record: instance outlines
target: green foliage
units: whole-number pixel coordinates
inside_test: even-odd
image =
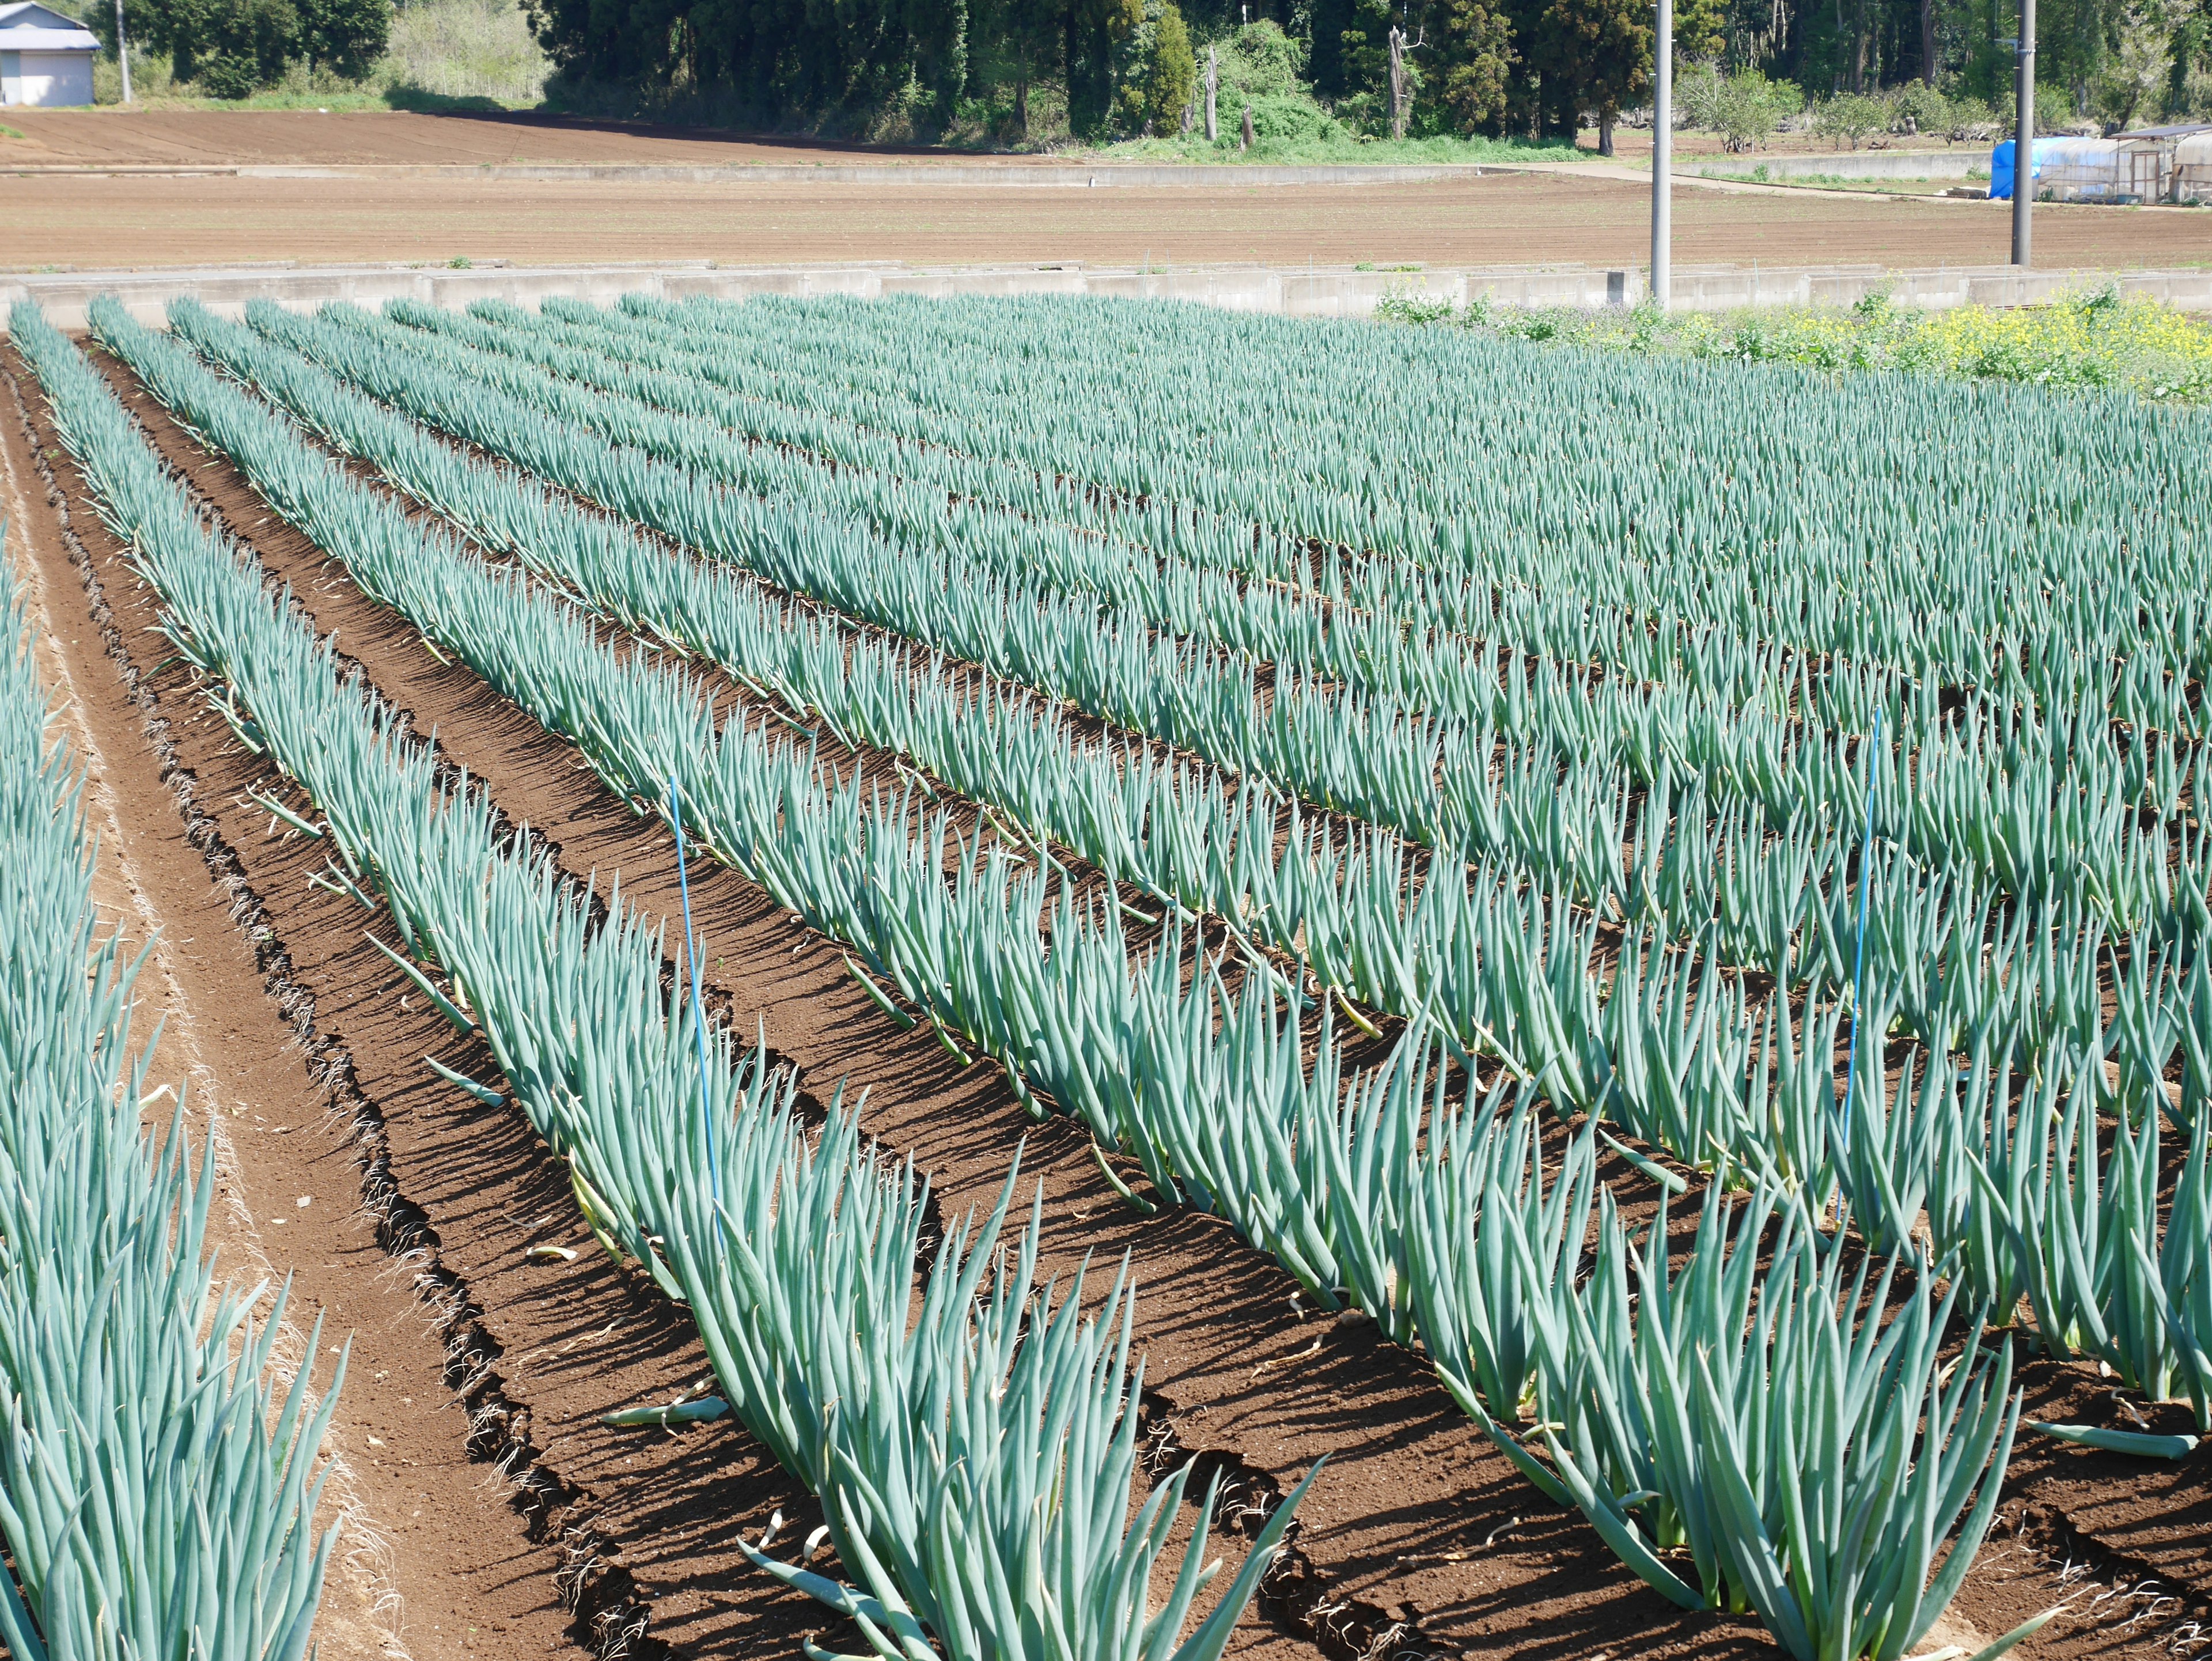
[[[1690,126],[1723,134],[1731,152],[1747,151],[1761,144],[1802,105],[1797,88],[1787,82],[1771,81],[1754,68],[1742,67],[1724,76],[1713,64],[1697,64],[1677,82],[1677,102]]]
[[[1890,114],[1888,131],[1905,135],[1945,136],[1953,130],[1954,120],[1951,101],[1936,88],[1919,80],[1901,87],[1889,100]]]
[[[125,15],[132,42],[172,58],[177,81],[194,82],[201,92],[218,99],[238,100],[277,84],[295,70],[322,74],[342,82],[362,79],[385,51],[392,21],[392,0],[128,0]],[[93,6],[88,20],[112,54],[112,9]]]
[[[1729,9],[1727,0],[1681,0],[1674,11],[1674,38],[1678,63],[1700,64],[1718,60],[1725,45]]]
[[[1497,130],[1506,110],[1509,77],[1515,58],[1509,17],[1487,0],[1443,0],[1434,61],[1425,87],[1443,126],[1462,135]]]
[[[1572,110],[1589,113],[1606,128],[1649,87],[1654,27],[1635,0],[1548,0],[1540,15],[1541,34],[1529,50],[1529,61],[1544,73],[1548,88],[1555,79]]]
[[[373,79],[398,98],[482,99],[503,106],[535,105],[553,66],[529,30],[526,15],[513,0],[413,0],[395,9],[385,58],[376,67]]]
[[[1146,119],[1153,131],[1163,133],[1182,131],[1194,99],[1197,71],[1189,34],[1180,10],[1171,3],[1162,5],[1150,52],[1146,90]]]
[[[2212,845],[2188,829],[2207,670],[2202,418],[2128,399],[1851,375],[1941,344],[1952,367],[2002,345],[1972,313],[1692,318],[1468,310],[1480,331],[1307,323],[1131,302],[631,299],[618,306],[250,309],[245,328],[176,307],[178,332],[432,514],[374,496],[252,401],[101,306],[100,332],[364,586],[556,732],[642,812],[678,772],[694,840],[851,952],[871,996],[1134,1161],[1152,1198],[1215,1213],[1331,1308],[1354,1306],[1429,1357],[1488,1434],[1668,1596],[1753,1608],[1793,1652],[1894,1657],[1929,1626],[1972,1559],[2010,1433],[2005,1354],[1981,1347],[1968,1304],[2027,1285],[2034,1342],[2097,1348],[2145,1389],[2188,1389],[2212,1314],[2201,1139],[2162,1214],[2154,1114],[2201,1129],[2212,1104]],[[841,1558],[875,1596],[760,1561],[921,1654],[923,1628],[960,1628],[967,1581],[914,1561],[867,1495],[926,1517],[991,1504],[979,1472],[1030,1378],[1004,1343],[1021,1299],[959,1285],[1000,1220],[951,1242],[906,1349],[911,1210],[864,1166],[865,1225],[824,1240],[729,1184],[720,1214],[697,1197],[702,1116],[611,1107],[564,1077],[558,1091],[514,1081],[609,1236],[696,1308],[732,1409],[822,1486]],[[715,1215],[875,1316],[866,1374],[901,1378],[958,1354],[976,1431],[866,1400],[825,1432],[821,1376],[855,1360],[845,1333],[796,1330],[782,1305],[717,1278]],[[1699,1249],[1679,1272],[1631,1240],[1591,1173],[1601,1135],[1644,1182],[1680,1189],[1679,1162],[1715,1172]],[[843,1120],[808,1154],[756,1077],[721,1157],[791,1196],[854,1170]],[[546,955],[436,941],[461,1019],[540,1019],[500,984]],[[2105,1075],[2126,1133],[2105,1153],[2094,1111],[2006,1116],[2015,1076]],[[2042,317],[2032,352],[2168,327],[2114,294]],[[1932,1058],[1837,1101],[1842,1021]],[[1845,1273],[1858,1247],[1814,1225],[1840,1188],[1859,1240],[1911,1259],[1911,1293]],[[1110,1397],[1119,1364],[1046,1306],[1026,1329]],[[1402,1014],[1406,1037],[1363,1073],[1335,1033]],[[1550,1171],[1532,1129],[1542,1110],[1589,1119]],[[756,703],[717,713],[690,677],[711,662]],[[441,520],[541,581],[489,575]],[[667,1008],[657,984],[632,996],[647,1053]],[[314,787],[340,798],[366,770],[342,754]],[[1129,887],[1063,880],[1065,849]],[[1733,1172],[1757,1179],[1749,1221],[1730,1222]],[[671,648],[612,651],[595,618]],[[1116,1423],[1080,1391],[1079,1442]],[[1056,1525],[1006,1512],[1009,1548]],[[1779,1223],[1771,1269],[1739,1244]],[[1533,350],[1494,333],[1624,349]],[[1390,307],[1411,322],[1440,309],[1408,289]],[[560,1012],[525,1035],[562,1054]],[[1668,430],[1614,417],[1663,403]]]
[[[1277,1550],[1304,1485],[1278,1508],[1218,1607],[1176,1643],[1205,1573],[1203,1523],[1163,1604],[1148,1596],[1190,1469],[1159,1485],[1130,1524],[1140,1374],[1128,1372],[1131,1302],[1118,1281],[1102,1311],[1034,1284],[1043,1194],[1010,1262],[997,1251],[1015,1180],[989,1219],[951,1223],[931,1264],[922,1262],[923,1189],[861,1147],[855,1117],[835,1106],[818,1141],[796,1115],[793,1080],[717,1029],[696,1050],[681,999],[658,986],[662,942],[623,907],[594,923],[595,897],[557,879],[533,838],[503,836],[481,790],[441,783],[433,755],[331,660],[258,571],[212,541],[135,435],[136,477],[113,492],[180,648],[217,681],[244,731],[299,779],[345,868],[333,885],[386,909],[404,944],[449,977],[456,1024],[482,1031],[534,1128],[569,1159],[578,1202],[610,1248],[629,1255],[696,1319],[727,1402],[776,1457],[817,1493],[851,1587],[746,1544],[756,1564],[853,1617],[887,1658],[921,1653],[933,1631],[952,1656],[1006,1661],[1054,1653],[1046,1630],[1089,1653],[1136,1661],[1214,1661]],[[775,863],[760,874],[811,910],[839,886],[914,901],[940,887],[940,867],[851,868],[860,796],[799,785],[813,752],[734,721],[720,735],[688,678],[647,659],[622,662],[562,599],[485,568],[449,534],[364,485],[270,411],[101,301],[94,308],[101,338],[240,467],[289,520],[345,554],[355,578],[541,720],[582,743],[604,778],[648,800],[689,766],[686,821],[723,858]],[[484,508],[526,515],[531,493],[336,389],[325,374],[185,306],[197,332],[252,353],[309,398],[426,458],[436,450]],[[765,812],[787,822],[762,845],[744,827]],[[909,1329],[908,1300],[920,1276],[921,1320]],[[933,925],[910,908],[900,928]]]
[[[126,1656],[146,1661],[301,1661],[338,1530],[315,1528],[329,1467],[318,1463],[345,1369],[343,1357],[315,1402],[313,1361],[325,1351],[318,1319],[295,1376],[283,1383],[276,1347],[288,1298],[215,1285],[206,1235],[217,1179],[211,1138],[192,1172],[180,1100],[157,1135],[142,1132],[154,1055],[130,1030],[137,969],[92,901],[93,861],[77,764],[58,739],[7,559],[0,557],[0,956],[9,965],[0,986],[0,1529],[9,1561],[0,1579],[0,1640],[21,1661]],[[36,371],[64,441],[96,481],[135,458],[143,490],[159,468],[100,376],[27,302],[10,316],[11,339]]]
[[[1835,142],[1847,143],[1855,151],[1862,139],[1889,129],[1891,114],[1881,100],[1848,93],[1837,94],[1814,106],[1815,131]]]
[[[1679,313],[1638,319],[1626,328],[1615,316],[1577,311],[1509,309],[1476,301],[1455,319],[1469,327],[1532,342],[1570,339],[1580,344],[1698,358],[1794,364],[1820,369],[1878,369],[2032,383],[2041,386],[2124,389],[2160,401],[2212,402],[2212,328],[2147,300],[2122,300],[2110,289],[2068,295],[2050,306],[2007,313],[1966,307],[1952,313],[1923,313],[1872,295],[1846,313],[1824,308],[1766,308],[1718,316]],[[1432,314],[1391,307],[1377,313],[1391,321],[1438,321]]]

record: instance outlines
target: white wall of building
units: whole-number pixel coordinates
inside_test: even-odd
[[[0,105],[47,106],[88,106],[93,102],[93,53],[88,51],[35,52],[0,51]]]

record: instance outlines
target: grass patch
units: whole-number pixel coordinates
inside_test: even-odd
[[[1421,164],[1471,164],[1589,160],[1595,156],[1564,139],[1532,143],[1522,140],[1444,137],[1412,137],[1401,141],[1364,137],[1342,127],[1315,135],[1273,138],[1259,135],[1249,152],[1238,150],[1236,111],[1221,111],[1222,140],[1209,146],[1200,134],[1185,137],[1133,139],[1080,149],[1075,153],[1101,160],[1243,165]]]

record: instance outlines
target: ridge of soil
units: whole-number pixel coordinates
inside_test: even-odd
[[[1024,1195],[1040,1177],[1048,1189],[1040,1274],[1066,1279],[1089,1256],[1103,1264],[1131,1253],[1149,1404],[1188,1451],[1229,1457],[1285,1493],[1325,1453],[1331,1463],[1302,1507],[1291,1586],[1246,1618],[1242,1634],[1310,1652],[1294,1606],[1343,1634],[1323,1646],[1335,1656],[1489,1650],[1567,1657],[1630,1644],[1649,1655],[1763,1654],[1767,1640],[1748,1620],[1679,1612],[1625,1570],[1577,1516],[1558,1511],[1526,1487],[1412,1354],[1379,1340],[1371,1325],[1298,1310],[1295,1281],[1213,1219],[1182,1210],[1142,1219],[1121,1202],[1095,1168],[1087,1136],[1070,1120],[1030,1121],[994,1063],[960,1068],[923,1028],[899,1032],[845,970],[843,953],[730,870],[701,864],[690,874],[708,987],[763,1027],[769,1044],[818,1096],[868,1094],[864,1128],[889,1147],[912,1153],[946,1216],[994,1202],[1020,1148]],[[370,678],[517,821],[529,823],[570,872],[620,873],[624,899],[649,922],[680,907],[671,837],[659,819],[642,820],[582,771],[577,752],[461,667],[432,660],[412,626],[363,595],[339,566],[286,523],[219,453],[199,446],[119,364],[94,356],[174,468],[221,511],[322,632],[336,631]],[[639,1584],[670,1588],[654,1604],[652,1634],[680,1651],[700,1647],[723,1614],[701,1606],[696,1561],[672,1564],[635,1532],[609,1523]],[[1293,1632],[1283,1633],[1276,1614],[1289,1603]]]
[[[1143,1276],[1139,1342],[1149,1354],[1148,1427],[1162,1457],[1194,1449],[1227,1463],[1252,1500],[1286,1488],[1323,1451],[1334,1458],[1307,1502],[1291,1575],[1240,1629],[1239,1647],[1311,1651],[1295,1628],[1317,1629],[1331,1655],[1470,1652],[1530,1655],[1769,1653],[1768,1641],[1748,1621],[1677,1612],[1628,1576],[1577,1516],[1553,1510],[1473,1431],[1412,1354],[1377,1341],[1370,1326],[1297,1313],[1289,1279],[1211,1220],[1183,1212],[1139,1220],[1116,1202],[1091,1164],[1087,1140],[1066,1120],[1035,1127],[1018,1111],[995,1066],[958,1069],[924,1031],[898,1035],[845,975],[840,953],[727,870],[708,869],[694,882],[716,991],[763,1021],[770,1043],[823,1093],[837,1076],[871,1089],[867,1128],[933,1174],[941,1207],[989,1202],[1025,1132],[1028,1175],[1048,1175],[1047,1270],[1071,1269],[1088,1248],[1132,1249]],[[228,464],[197,446],[114,367],[104,364],[171,462],[222,508],[323,630],[336,626],[376,683],[491,788],[507,811],[555,835],[569,868],[621,869],[626,896],[648,916],[678,904],[668,837],[577,776],[574,752],[463,671],[428,661],[412,629],[370,601],[264,504]],[[2095,1546],[2099,1579],[2160,1573],[2203,1609],[2203,1555],[2185,1528],[2205,1507],[2203,1457],[2165,1473],[2160,1507],[2140,1503],[2142,1466],[2071,1448],[2045,1452],[2025,1436],[2005,1491],[2019,1556],[1989,1549],[1953,1608],[1970,1631],[1992,1635],[2056,1600],[2064,1575],[2049,1559]],[[777,1637],[763,1609],[780,1591],[748,1568],[716,1585],[715,1524],[733,1517],[753,1533],[766,1508],[746,1512],[710,1487],[714,1466],[742,1457],[745,1439],[713,1426],[668,1439],[702,1451],[647,1503],[611,1472],[592,1489],[598,1518],[659,1640],[689,1650]],[[2028,1654],[2163,1653],[2176,1616],[2132,1594],[2103,1599],[2100,1618],[2057,1622]],[[564,1416],[548,1409],[527,1367],[510,1367],[547,1460],[566,1473],[600,1469],[580,1457],[609,1390]],[[2106,1418],[2081,1368],[2063,1368],[2037,1386],[2029,1416]],[[447,1140],[418,1153],[479,1153],[514,1116],[443,1102]],[[325,959],[348,1013],[376,1002],[381,963],[363,946]],[[494,1263],[475,1291],[495,1335],[539,1312],[510,1306]],[[291,864],[295,890],[313,865],[293,843],[268,843],[252,857]],[[410,1057],[394,1061],[393,1097],[434,1096]],[[562,1185],[548,1210],[572,1240],[583,1232]],[[825,1612],[801,1600],[796,1628],[832,1626]],[[232,804],[245,838],[263,816]],[[581,1260],[562,1279],[612,1272]],[[203,715],[204,738],[219,746],[225,734]]]
[[[420,1058],[450,1052],[455,1036],[439,1017],[396,1002],[389,963],[366,940],[360,909],[307,884],[325,861],[305,838],[268,835],[269,817],[246,793],[288,794],[271,767],[242,751],[152,633],[159,605],[94,514],[74,520],[138,689],[155,702],[203,825],[198,840],[229,855],[240,887],[256,898],[259,952],[293,1021],[314,1034],[314,1056],[338,1103],[381,1135],[359,1183],[369,1215],[348,1217],[356,1256],[339,1287],[416,1285],[404,1317],[386,1321],[413,1348],[411,1375],[358,1353],[333,1438],[362,1481],[371,1528],[391,1537],[401,1594],[430,1604],[401,1635],[418,1653],[538,1656],[580,1642],[607,1661],[662,1654],[647,1635],[653,1592],[633,1579],[606,1518],[650,1515],[678,1496],[663,1530],[678,1542],[712,1517],[741,1516],[755,1533],[779,1506],[805,1528],[815,1519],[809,1496],[750,1445],[716,1446],[700,1435],[611,1430],[598,1421],[609,1406],[672,1397],[709,1374],[688,1320],[643,1282],[609,1263],[574,1209],[566,1172],[513,1113],[489,1108],[431,1076]],[[826,1610],[743,1567],[750,1637],[791,1654],[801,1634],[830,1624]],[[80,502],[90,495],[50,431],[34,378],[22,374],[38,446]],[[240,1140],[281,1149],[270,1189],[289,1195],[296,1184],[283,1162],[310,1129],[296,1123]],[[314,1168],[328,1194],[334,1162],[353,1153],[353,1127],[333,1120]],[[531,1263],[522,1254],[532,1244],[567,1244],[579,1255],[568,1265]],[[249,982],[229,989],[240,1008],[268,1009]],[[424,1644],[424,1615],[449,1641]]]
[[[345,1041],[316,1030],[316,986],[287,947],[283,902],[273,914],[253,885],[270,875],[255,816],[240,813],[225,742],[174,673],[151,673],[150,607],[96,514],[70,514],[68,495],[88,501],[81,476],[45,427],[42,391],[18,362],[9,366],[9,404],[1,424],[11,480],[20,485],[19,458],[34,465],[46,496],[16,520],[64,694],[88,740],[88,769],[117,798],[121,845],[100,854],[136,891],[137,910],[168,923],[155,957],[167,971],[194,1091],[185,1114],[216,1130],[223,1241],[294,1278],[293,1327],[321,1312],[327,1338],[353,1344],[349,1374],[324,1451],[342,1467],[345,1562],[377,1633],[364,1652],[441,1658],[476,1648],[478,1636],[507,1633],[523,1654],[564,1647],[555,1604],[505,1597],[523,1542],[498,1488],[471,1468],[465,1407],[450,1398],[447,1345],[430,1329],[456,1325],[432,1299],[441,1271],[434,1246],[408,1231],[406,1203],[394,1188],[376,1104],[360,1094]],[[345,1649],[355,1623],[332,1618],[327,1598],[318,1634]],[[157,1077],[175,1068],[166,1047],[156,1051]]]

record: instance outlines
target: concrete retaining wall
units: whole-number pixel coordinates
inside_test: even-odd
[[[1866,180],[1965,179],[1978,172],[1986,178],[1990,166],[1989,146],[1962,145],[1944,150],[1843,152],[1784,156],[1765,156],[1753,153],[1720,157],[1702,157],[1690,163],[1678,161],[1674,172],[1709,178],[1758,178],[1776,181],[1823,177]]]
[[[536,268],[493,265],[463,270],[403,266],[191,268],[152,271],[36,274],[0,281],[0,308],[29,296],[62,328],[82,327],[93,297],[112,291],[137,317],[155,323],[170,298],[188,294],[227,313],[258,297],[302,308],[339,299],[368,306],[405,296],[456,309],[484,297],[532,306],[549,295],[604,303],[634,291],[676,299],[701,294],[735,299],[757,294],[851,296],[1060,294],[1177,299],[1231,309],[1303,316],[1368,316],[1386,295],[1463,304],[1481,295],[1503,306],[1596,307],[1637,304],[1647,293],[1644,271],[1581,266],[1398,272],[1213,266],[1163,273],[1077,265],[917,270],[894,264],[858,264],[738,270],[690,265]],[[1779,305],[1850,305],[1883,288],[1899,303],[1937,310],[1965,304],[2013,306],[2045,302],[2069,290],[2112,281],[2184,309],[2212,313],[2212,271],[2019,271],[2008,266],[1892,271],[1871,266],[1814,268],[1676,267],[1674,279],[1677,309],[1708,311]]]
[[[217,176],[261,179],[438,179],[471,182],[610,180],[641,183],[859,185],[1068,188],[1293,186],[1425,183],[1516,171],[1512,166],[1468,163],[1306,165],[1103,163],[1093,166],[1014,161],[977,163],[916,161],[860,164],[502,163],[496,164],[361,163],[61,164],[9,170],[40,173]]]
[[[1038,161],[778,164],[596,163],[230,163],[101,164],[76,162],[10,167],[20,173],[297,179],[431,179],[468,182],[551,181],[756,185],[759,184],[1018,188],[1203,188],[1327,186],[1431,183],[1529,171],[1607,177],[1614,166],[1585,155],[1583,159],[1504,163],[1317,164],[1314,165],[1104,163],[1089,166]],[[1784,156],[1700,156],[1676,161],[1675,173],[1685,177],[1748,177],[1763,166],[1771,179],[1824,174],[1853,178],[1964,178],[1972,167],[1988,168],[1987,148],[1969,146],[1948,150],[1861,152]]]

